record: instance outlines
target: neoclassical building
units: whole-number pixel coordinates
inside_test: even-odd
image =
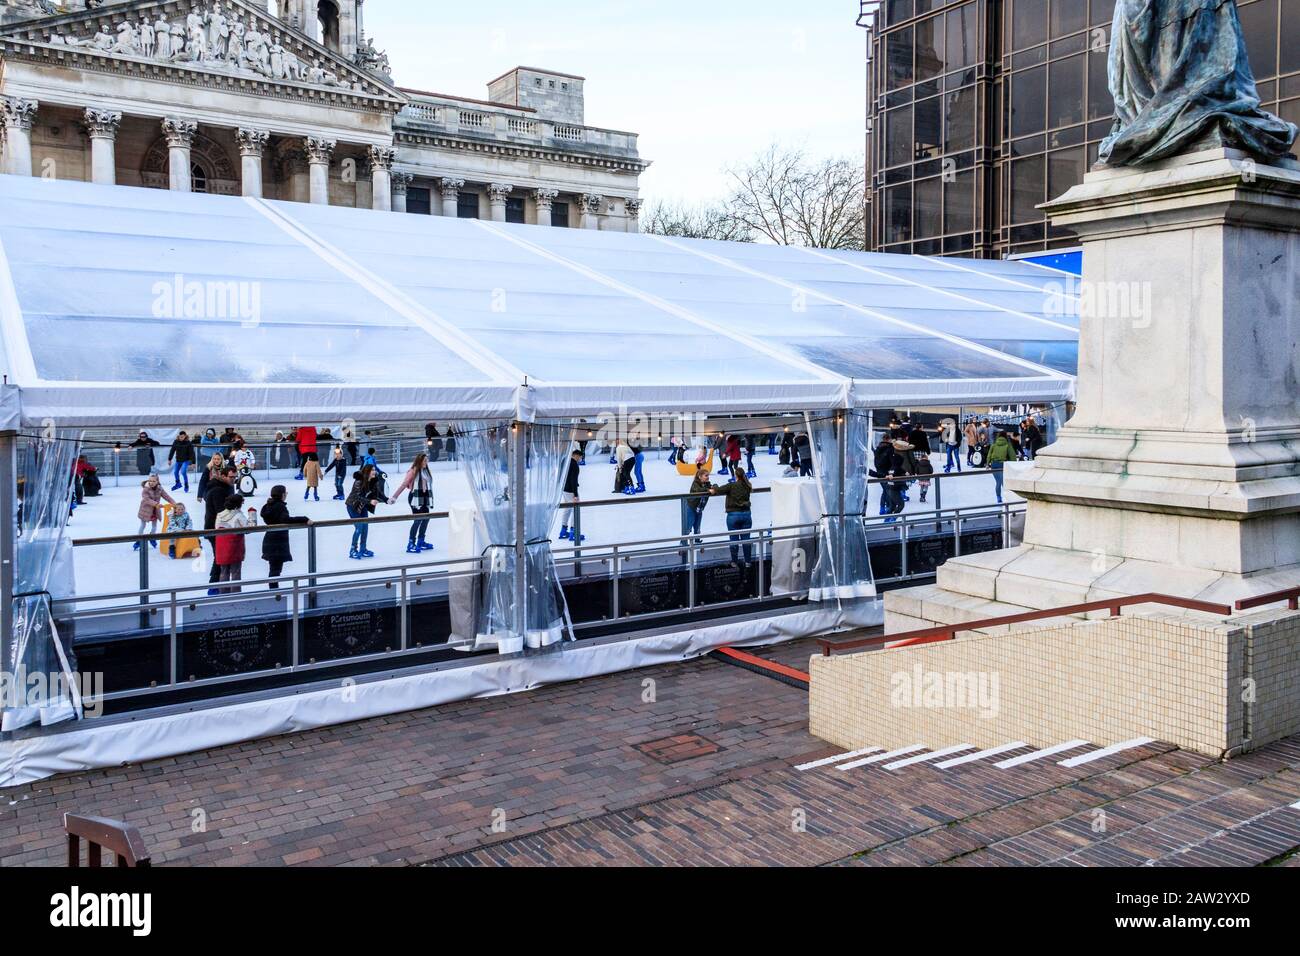
[[[0,113],[4,126],[0,169],[7,173],[442,215],[621,231],[637,230],[639,175],[649,164],[639,157],[636,134],[585,125],[583,77],[519,66],[489,83],[485,100],[447,95],[395,86],[387,58],[365,34],[362,0],[0,0]]]

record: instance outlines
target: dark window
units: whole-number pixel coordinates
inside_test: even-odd
[[[1285,74],[1300,70],[1300,0],[1282,0],[1281,13],[1281,21],[1279,25],[1280,45],[1281,53],[1280,72]]]
[[[1022,50],[1046,41],[1048,29],[1047,0],[1015,0],[1011,26],[1011,38],[1013,50]],[[1077,4],[1081,0],[1071,0]]]
[[[568,227],[570,223],[570,205],[566,202],[557,202],[552,203],[552,225],[556,227]]]
[[[912,107],[905,107],[891,111],[886,115],[885,158],[885,166],[895,166],[911,162],[913,157],[912,118]]]
[[[1278,28],[1278,0],[1256,0],[1250,3],[1239,5],[1239,13],[1252,70],[1257,79],[1277,76],[1278,58],[1277,54]]]
[[[917,102],[915,106],[915,155],[917,159],[935,158],[939,155],[942,141],[942,129],[943,97],[933,97],[929,99]]]
[[[1071,149],[1055,151],[1049,154],[1048,179],[1047,195],[1051,199],[1058,198],[1074,186],[1082,182],[1085,171],[1085,160],[1086,152],[1083,146]]]
[[[422,187],[408,187],[407,196],[407,213],[429,215],[432,211],[431,189]]]
[[[913,32],[911,27],[891,32],[887,37],[887,89],[893,89],[913,83]]]
[[[1048,129],[1084,122],[1084,73],[1086,65],[1086,55],[1080,54],[1052,62],[1049,67],[1048,116]]]
[[[962,7],[951,10],[946,14],[946,38],[945,42],[947,70],[955,70],[970,66],[977,62],[979,43],[977,24],[977,4],[969,3]]]
[[[943,59],[944,47],[943,16],[935,16],[919,22],[915,27],[916,54],[915,59],[915,76],[917,81],[928,80],[942,75],[946,71]]]
[[[1046,67],[1036,67],[1031,69],[1014,74],[1011,81],[1011,105],[1010,136],[1016,137],[1044,130],[1045,117],[1046,81]]]
[[[457,218],[475,219],[479,218],[479,197],[477,193],[459,192],[457,202]]]
[[[888,24],[898,23],[910,18],[913,14],[913,0],[888,0],[886,11]]]
[[[1088,8],[1085,0],[1052,0],[1051,7],[1051,34],[1053,38],[1067,36],[1082,30],[1087,26],[1088,16]]]
[[[885,242],[909,241],[911,237],[912,201],[912,187],[910,183],[886,189],[885,194]]]
[[[915,183],[914,239],[926,239],[938,236],[942,233],[942,194],[943,184],[941,178],[933,178]]]
[[[1045,162],[1042,155],[1014,161],[1011,165],[1011,223],[1020,223],[1041,220],[1043,214],[1036,207],[1045,201]]]
[[[944,233],[970,232],[974,227],[974,189],[975,177],[973,172],[966,172],[957,175],[953,181],[945,184],[944,197]]]
[[[196,163],[191,165],[191,192],[204,193],[208,192],[208,181],[206,173],[202,167]]]
[[[521,224],[525,222],[525,200],[521,197],[507,197],[505,214],[507,223],[519,223]]]
[[[977,115],[976,110],[977,97],[975,88],[972,87],[947,94],[943,97],[945,120],[944,153],[950,153],[963,151],[974,147]]]
[[[1114,115],[1114,101],[1109,91],[1108,78],[1108,55],[1104,52],[1093,52],[1088,55],[1088,120],[1103,119]]]

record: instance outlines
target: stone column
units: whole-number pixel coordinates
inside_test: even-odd
[[[169,184],[172,191],[190,192],[192,187],[191,170],[191,149],[194,136],[197,131],[197,121],[175,117],[169,117],[162,120],[161,125],[169,150]]]
[[[640,212],[643,204],[643,200],[636,198],[630,198],[625,200],[625,207],[627,218],[627,232],[636,233],[640,231],[639,220]]]
[[[406,214],[408,189],[414,178],[412,174],[398,171],[391,174],[392,201],[392,211]]]
[[[490,215],[491,221],[502,222],[506,221],[506,207],[507,199],[513,188],[512,184],[492,183],[489,187]]]
[[[305,141],[305,149],[309,166],[309,201],[313,204],[329,204],[329,167],[332,154],[337,144],[335,140],[313,137],[307,137]]]
[[[454,178],[442,178],[439,183],[442,200],[442,216],[456,218],[458,214],[457,206],[459,190],[465,186],[465,180]]]
[[[101,184],[115,184],[115,139],[122,117],[122,112],[90,108],[85,109],[85,124],[91,147],[91,182]]]
[[[0,97],[0,117],[3,121],[6,142],[4,172],[16,175],[32,175],[33,168],[31,142],[31,131],[38,108],[38,101],[9,97]]]
[[[598,217],[604,206],[604,197],[599,194],[587,194],[579,196],[579,206],[581,218],[581,227],[585,229],[599,229]]]
[[[559,193],[557,189],[541,188],[534,193],[537,207],[537,225],[550,226],[554,223],[552,219],[553,204]]]
[[[240,127],[236,131],[236,137],[241,157],[241,183],[242,195],[259,198],[263,197],[263,153],[269,138],[269,132],[261,129]]]
[[[372,185],[372,209],[379,211],[392,211],[392,168],[395,158],[395,150],[390,147],[380,147],[370,146],[369,151]]]

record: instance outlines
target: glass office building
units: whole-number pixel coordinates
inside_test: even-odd
[[[885,0],[862,3],[862,23],[868,30],[867,178],[871,202],[868,248],[880,251],[993,258],[1071,246],[1077,241],[1069,231],[1052,227],[1036,207],[1078,183],[1096,158],[1099,144],[1110,130],[1113,105],[1107,86],[1107,59],[1115,0]],[[1237,0],[1264,108],[1300,124],[1300,0]]]

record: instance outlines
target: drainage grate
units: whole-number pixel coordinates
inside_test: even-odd
[[[693,734],[684,734],[636,744],[635,749],[655,760],[664,764],[673,764],[687,760],[720,752],[723,748],[704,737]]]

